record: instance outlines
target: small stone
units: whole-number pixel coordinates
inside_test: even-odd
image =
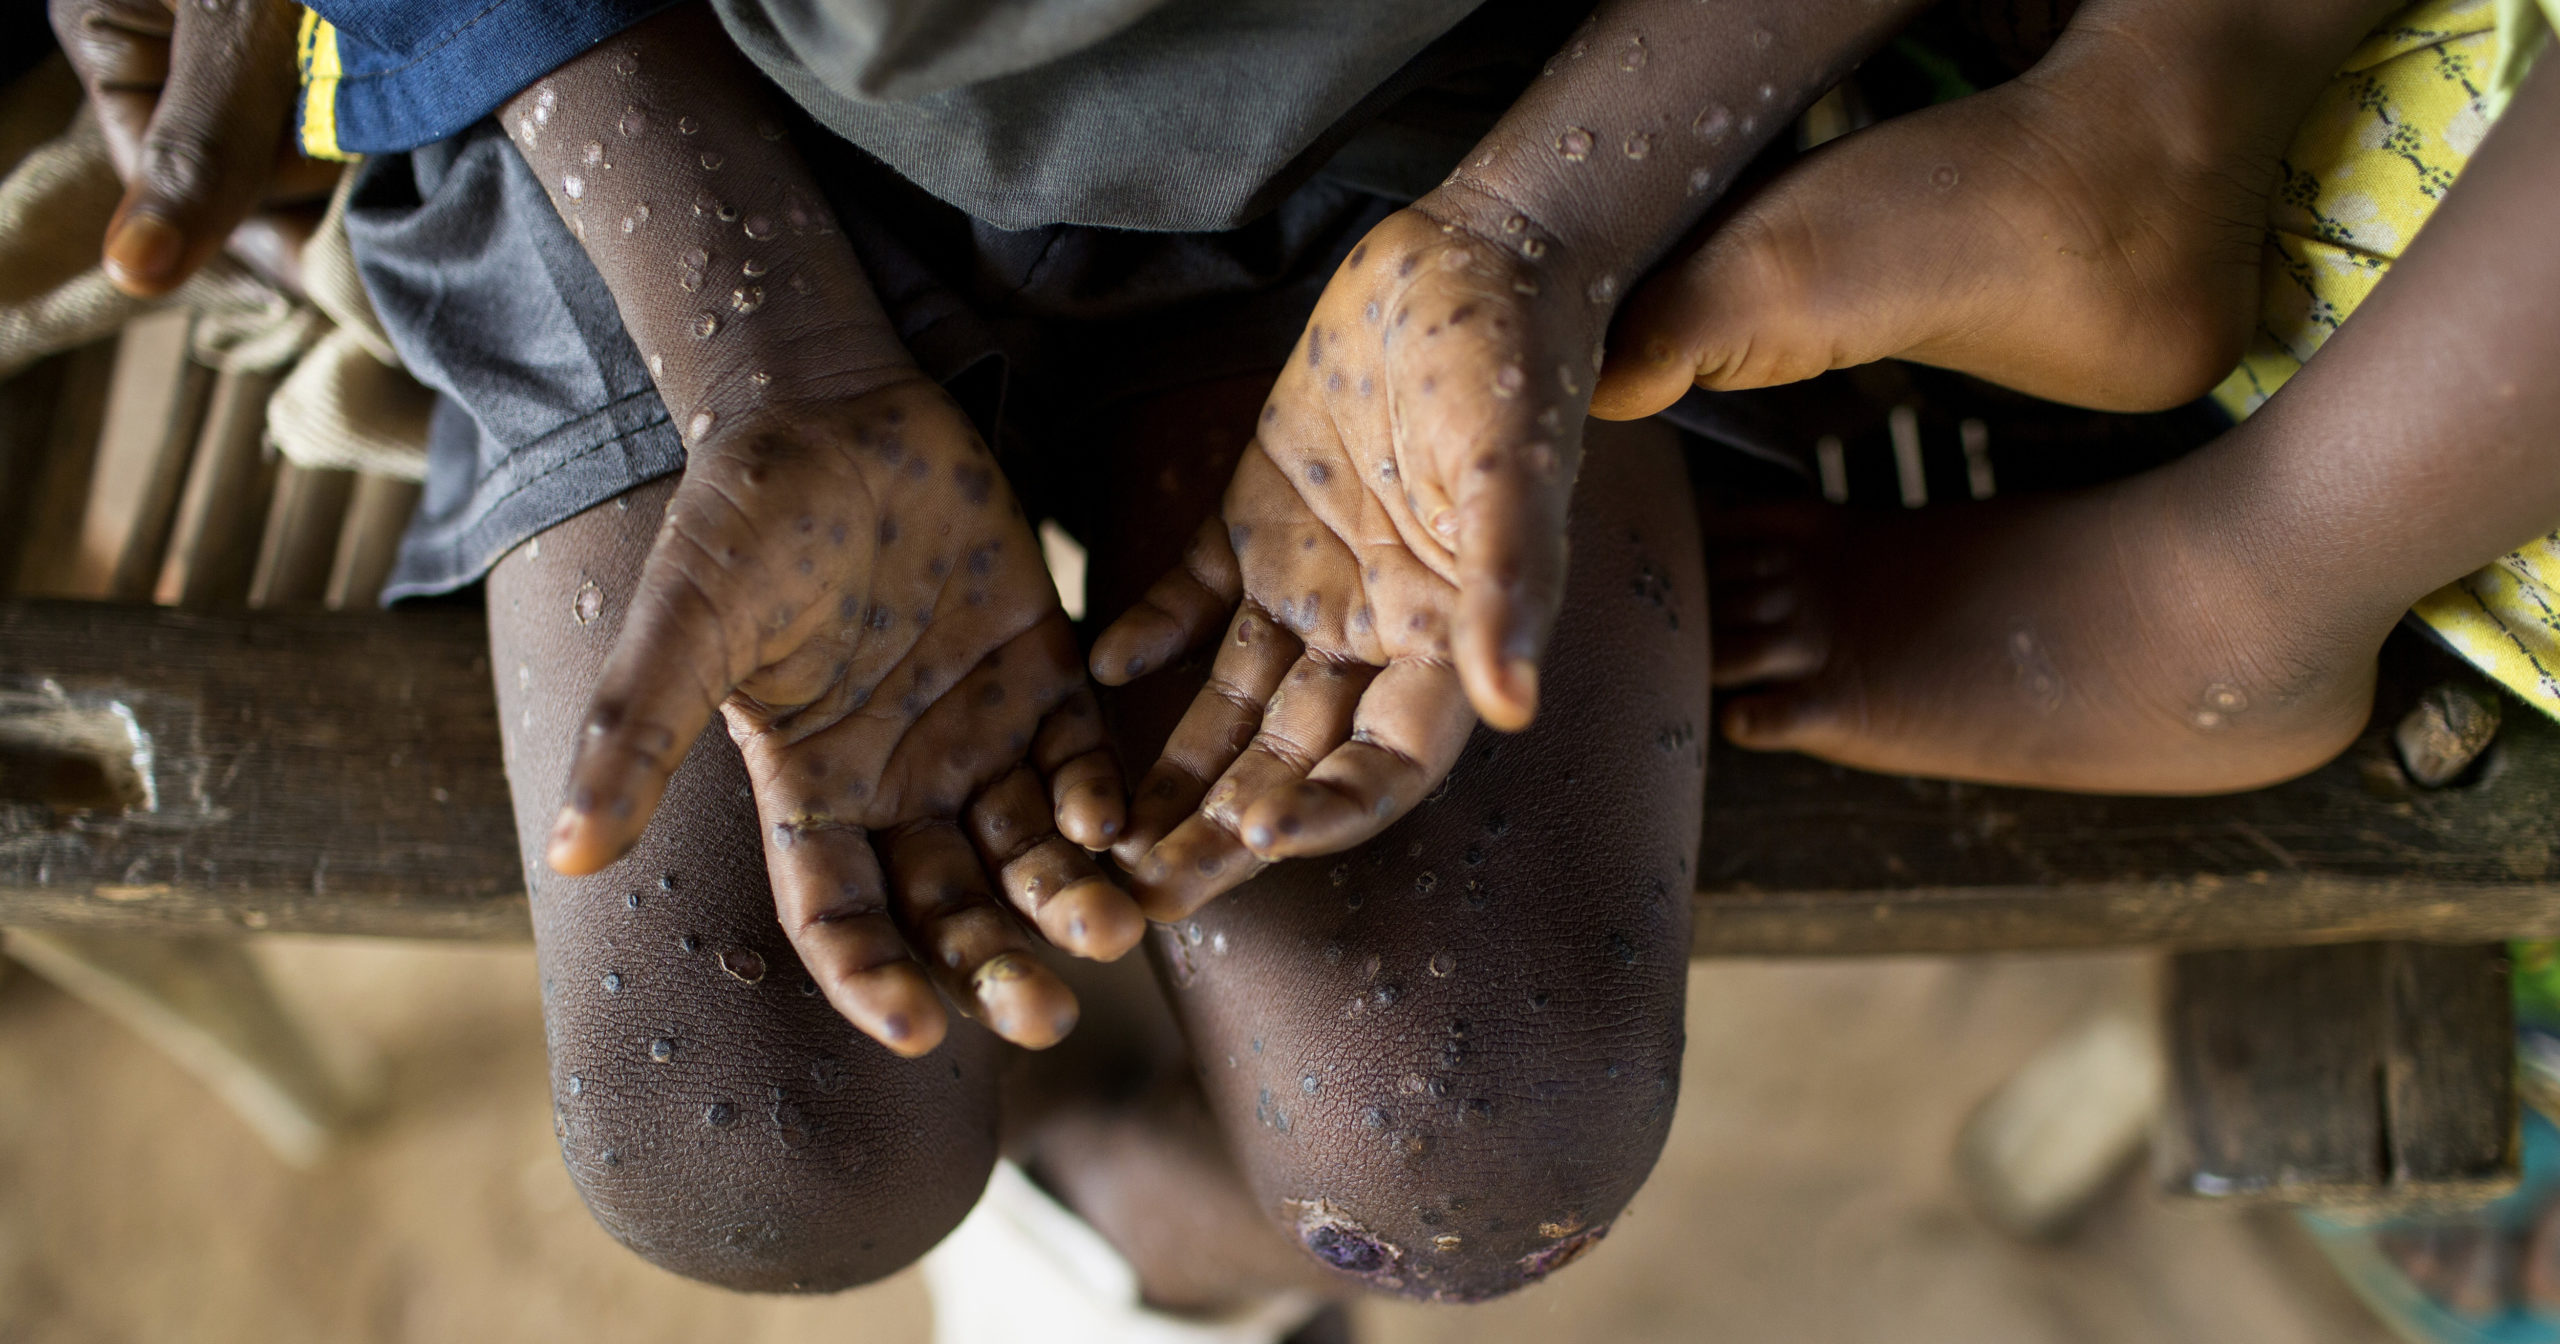
[[[2442,788],[2464,773],[2491,743],[2501,725],[2501,707],[2495,696],[2449,681],[2429,689],[2399,723],[2393,735],[2400,761],[2410,779],[2422,788]]]

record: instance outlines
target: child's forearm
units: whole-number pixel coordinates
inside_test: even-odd
[[[2197,454],[2183,496],[2208,523],[2287,559],[2267,567],[2267,581],[2369,601],[2373,619],[2387,624],[2419,597],[2560,524],[2560,252],[2550,245],[2552,221],[2560,216],[2560,63],[2546,58],[2400,260],[2356,312],[2271,402],[2228,437],[2230,451]]]
[[[1744,165],[1812,103],[1922,8],[1928,0],[1747,0],[1709,5],[1692,0],[1606,0],[1445,185],[1420,202],[1427,213],[1514,246],[1584,292],[1605,312],[1704,215]]]
[[[663,12],[573,60],[513,98],[500,110],[506,130],[597,267],[688,446],[747,408],[777,399],[855,396],[912,372],[912,366],[757,75],[703,4],[688,4]]]

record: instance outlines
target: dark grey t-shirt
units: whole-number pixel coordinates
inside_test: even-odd
[[[1428,59],[1483,0],[715,0],[727,29],[764,72],[821,124],[883,161],[910,181],[977,218],[1007,230],[1066,223],[1167,232],[1233,229],[1284,195],[1389,105],[1435,76]],[[1447,170],[1469,141],[1463,125],[1437,135],[1407,126],[1352,157],[1399,178],[1410,193],[1420,172]],[[1465,46],[1478,65],[1487,46],[1512,46],[1512,64],[1541,60],[1583,6],[1552,2],[1529,22],[1481,23]]]

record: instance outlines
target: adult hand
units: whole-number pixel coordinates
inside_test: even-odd
[[[94,106],[126,192],[107,227],[102,255],[109,280],[131,295],[156,298],[174,290],[206,263],[261,205],[324,195],[339,166],[303,158],[293,142],[290,123],[297,82],[294,45],[300,8],[282,0],[54,0],[49,13],[58,38]]]

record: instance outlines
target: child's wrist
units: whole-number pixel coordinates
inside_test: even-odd
[[[689,448],[715,432],[805,405],[851,401],[903,383],[925,380],[926,375],[894,340],[886,352],[823,360],[796,354],[774,359],[745,358],[723,360],[717,367],[702,369],[681,380],[671,376],[657,376],[661,396]]]
[[[1444,226],[1517,254],[1534,271],[1542,291],[1553,296],[1581,298],[1570,310],[1588,310],[1594,332],[1604,329],[1632,279],[1626,272],[1628,248],[1601,229],[1594,229],[1570,210],[1559,211],[1525,193],[1461,172],[1413,203],[1412,209]]]

